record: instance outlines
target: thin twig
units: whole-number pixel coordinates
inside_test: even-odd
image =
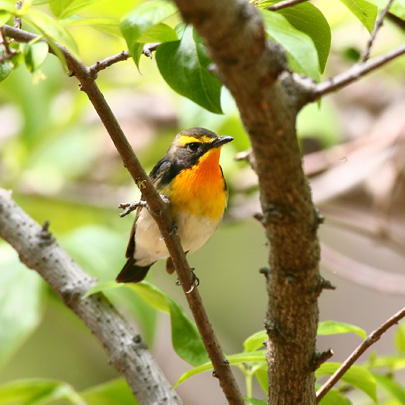
[[[194,282],[192,272],[189,266],[178,235],[172,231],[173,223],[167,204],[164,202],[144,170],[121,128],[116,118],[98,87],[93,76],[89,75],[88,69],[85,65],[73,58],[69,51],[62,46],[58,45],[59,49],[63,52],[69,69],[79,81],[82,89],[87,95],[94,107],[118,151],[125,166],[133,178],[136,184],[142,184],[142,197],[147,203],[151,213],[156,221],[170,254],[182,287],[205,346],[212,362],[221,387],[229,403],[237,405],[245,404],[235,380],[228,361],[225,357],[208,317],[197,287],[188,294]],[[5,25],[4,30],[6,35],[20,41],[27,42],[37,37],[37,35]]]
[[[99,71],[103,70],[112,65],[118,62],[127,60],[130,56],[129,52],[127,51],[123,51],[119,53],[119,54],[108,57],[97,62],[89,67],[88,70],[90,74],[96,76]]]
[[[376,330],[371,333],[356,349],[349,357],[329,379],[325,383],[317,392],[317,402],[320,402],[321,400],[329,391],[341,378],[357,360],[368,348],[378,341],[385,332],[391,327],[398,323],[401,319],[405,317],[405,307],[402,309],[389,319]]]
[[[379,30],[382,26],[383,25],[383,21],[392,4],[394,0],[388,0],[386,7],[382,10],[380,15],[378,19],[376,20],[373,31],[369,40],[367,44],[367,46],[361,60],[363,63],[367,61],[369,59],[370,55],[371,49],[375,41],[377,34]]]
[[[285,8],[294,6],[307,1],[309,0],[285,0],[268,7],[267,10],[273,11],[277,11]]]
[[[145,44],[142,51],[143,54],[151,59],[152,59],[152,52],[156,50],[159,45],[161,45],[161,43],[152,43],[150,44]]]
[[[393,60],[404,54],[405,54],[405,44],[397,48],[368,62],[364,63],[356,64],[346,71],[324,82],[317,84],[310,82],[306,79],[301,79],[297,76],[295,76],[297,83],[303,85],[303,90],[309,94],[309,101],[314,101],[329,93],[336,91],[341,88],[347,86],[347,85],[356,81],[361,77],[371,72]]]

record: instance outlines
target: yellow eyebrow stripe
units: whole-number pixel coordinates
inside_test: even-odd
[[[181,136],[179,139],[179,146],[185,146],[185,145],[193,142],[200,143],[209,143],[213,141],[213,139],[209,137],[205,136],[203,136],[197,139],[197,138],[190,136]]]

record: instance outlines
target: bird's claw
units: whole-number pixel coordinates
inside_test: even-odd
[[[198,277],[194,274],[195,268],[191,268],[192,278],[191,286],[190,289],[185,293],[187,294],[191,293],[194,289],[194,288],[199,286],[200,285],[200,281]],[[177,277],[176,281],[176,285],[178,286],[183,285],[183,284]]]
[[[139,207],[147,207],[147,205],[146,201],[141,200],[139,201],[135,201],[128,203],[122,203],[117,207],[124,210],[121,214],[120,212],[120,217],[123,217],[127,215],[138,208]]]

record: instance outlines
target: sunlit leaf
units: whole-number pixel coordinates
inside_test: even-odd
[[[370,365],[373,369],[382,368],[388,368],[391,372],[405,369],[405,356],[402,354],[398,354],[400,355],[373,356],[373,358],[371,362],[370,361]]]
[[[0,249],[0,325],[0,366],[3,366],[36,328],[42,319],[44,306],[44,294],[45,296],[44,284],[39,275],[23,266],[15,255],[10,249],[3,245]]]
[[[245,353],[246,352],[252,352],[263,347],[263,342],[268,339],[268,336],[265,330],[257,332],[246,339],[243,344]]]
[[[0,405],[23,404],[45,404],[60,400],[67,400],[72,404],[83,405],[83,399],[68,383],[53,380],[37,379],[28,379],[15,381],[0,386]]]
[[[378,8],[372,0],[340,0],[360,21],[365,27],[371,33],[374,27],[374,24],[377,16]]]
[[[152,27],[160,23],[178,11],[174,3],[164,0],[152,0],[154,1],[143,2],[124,16],[121,21],[121,29],[128,44],[137,41],[140,36]]]
[[[145,281],[137,284],[128,284],[127,286],[135,291],[154,308],[164,312],[170,312],[172,331],[172,340],[173,346],[178,355],[190,364],[195,366],[206,362],[209,358],[196,326],[188,317],[178,303],[165,293],[150,283]]]
[[[161,23],[151,27],[147,30],[138,38],[138,42],[145,43],[154,43],[167,42],[178,41],[179,39],[177,35],[175,30],[168,25],[163,23]]]
[[[341,379],[343,381],[357,388],[365,393],[375,402],[377,402],[376,380],[372,374],[366,369],[362,367],[358,366],[351,366]],[[341,365],[340,363],[331,362],[327,362],[322,364],[316,371],[316,377],[318,378],[323,375],[331,376]]]
[[[64,46],[78,59],[78,48],[76,43],[74,39],[70,33],[57,21],[47,14],[37,9],[31,9],[29,15],[25,19],[31,24],[40,32],[45,36],[60,44]]]
[[[127,383],[124,378],[119,378],[87,389],[80,394],[85,401],[86,405],[137,405],[138,403]]]
[[[309,36],[312,40],[316,48],[318,55],[320,72],[323,73],[330,50],[331,38],[331,34],[330,27],[326,19],[320,10],[309,2],[300,4],[277,11],[279,13],[283,15],[293,27]],[[265,8],[278,2],[278,0],[270,0],[259,3],[258,7]]]
[[[267,364],[257,368],[256,369],[254,375],[263,391],[266,395],[268,392],[268,368]]]
[[[41,41],[31,44],[30,43],[20,44],[23,46],[25,62],[27,69],[31,72],[35,72],[43,64],[46,59],[48,55],[49,48],[46,42]]]
[[[355,333],[363,339],[367,338],[367,334],[364,330],[357,326],[341,322],[333,321],[325,321],[319,322],[317,334],[320,335],[344,334],[347,333]]]
[[[0,82],[7,78],[8,76],[12,71],[14,67],[14,63],[10,60],[5,60],[4,62],[0,63]],[[0,57],[2,57],[5,53],[4,47],[1,44],[0,46]]]
[[[257,351],[252,353],[242,353],[231,355],[226,357],[229,362],[229,364],[234,365],[244,363],[258,362],[262,362],[266,364],[266,355],[265,351]],[[213,366],[211,362],[206,363],[196,367],[184,373],[178,380],[175,384],[173,388],[176,388],[177,386],[191,377],[196,375],[202,372],[207,371],[213,369]]]
[[[288,63],[293,70],[298,73],[305,74],[318,82],[320,78],[318,57],[317,50],[313,42],[309,36],[293,27],[283,15],[266,10],[260,10],[264,20],[266,33],[269,38],[277,42],[283,46],[287,54]]]
[[[339,391],[335,389],[331,389],[319,403],[322,405],[351,405],[351,402],[341,393]]]
[[[394,399],[398,400],[401,404],[405,404],[405,389],[401,385],[394,381],[392,375],[391,377],[382,375],[376,373],[372,373],[377,382],[377,385],[381,388]]]
[[[86,9],[92,6],[101,2],[100,0],[50,0],[49,5],[52,12],[58,19],[66,18]]]
[[[394,340],[396,349],[398,353],[404,354],[405,352],[405,323],[400,323],[396,329]]]
[[[0,8],[0,26],[1,26],[7,23],[7,22],[10,18],[12,14],[6,11],[1,9],[1,6]]]
[[[84,18],[74,15],[67,18],[63,19],[58,22],[64,26],[90,26],[100,31],[114,36],[121,37],[121,33],[119,25],[119,20],[114,18]]]
[[[221,89],[222,85],[218,78],[207,69],[211,62],[207,55],[207,50],[201,39],[197,34],[193,33],[193,28],[189,25],[185,30],[182,38],[180,41],[164,43],[157,48],[156,55],[157,64],[161,74],[165,80],[173,90],[186,97],[208,110],[214,113],[222,113],[220,102]]]
[[[199,365],[206,362],[209,358],[196,326],[188,317],[184,312],[180,305],[176,302],[167,294],[149,282],[143,281],[144,282],[133,284],[135,283],[122,284],[111,282],[102,283],[94,287],[86,294],[84,298],[94,293],[102,291],[103,292],[120,287],[128,288],[132,290],[152,307],[162,312],[170,313],[172,330],[172,341],[174,349],[180,357],[192,365]]]

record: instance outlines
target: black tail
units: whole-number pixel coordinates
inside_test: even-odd
[[[133,257],[130,257],[127,262],[121,271],[116,278],[116,282],[123,283],[128,283],[130,282],[137,283],[141,281],[146,277],[147,273],[150,268],[154,263],[147,266],[137,266]]]

